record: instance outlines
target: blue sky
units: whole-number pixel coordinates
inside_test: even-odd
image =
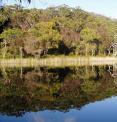
[[[32,0],[32,2],[29,6],[29,4],[25,4],[25,7],[31,8],[35,7],[36,8],[45,8],[51,6],[55,6],[59,5],[64,4],[68,5],[72,7],[76,7],[80,6],[81,9],[82,7],[82,9],[87,11],[96,13],[107,16],[113,18],[117,18],[117,0]],[[6,0],[8,5],[9,2],[9,4],[13,4],[17,2],[12,2],[16,0]]]

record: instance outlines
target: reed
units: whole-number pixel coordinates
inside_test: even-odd
[[[34,58],[30,58],[16,59],[0,59],[0,67],[36,67],[41,66],[56,67],[74,66],[81,66],[92,65],[90,66],[95,65],[112,65],[117,64],[117,58],[115,57],[68,57],[62,56],[64,57],[54,57],[42,58],[38,59]]]

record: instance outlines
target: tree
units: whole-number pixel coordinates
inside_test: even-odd
[[[35,27],[30,30],[30,32],[31,32],[37,37],[38,37],[39,40],[49,42],[47,41],[52,42],[59,42],[57,41],[61,40],[61,38],[59,32],[56,27],[56,23],[54,22],[50,22],[52,21],[48,22],[42,22],[38,23]]]
[[[29,30],[30,36],[31,37],[32,35],[32,38],[36,38],[31,41],[31,40],[30,38],[29,40],[27,36],[27,40],[25,43],[32,43],[32,41],[36,43],[32,46],[37,50],[36,53],[40,56],[42,52],[45,54],[47,54],[48,49],[55,48],[53,47],[58,47],[58,43],[60,42],[61,38],[61,37],[58,30],[57,31],[56,23],[51,21],[49,22],[41,22],[36,25],[34,26],[36,27],[34,27]],[[37,49],[35,48],[36,46],[37,48]],[[28,41],[30,40],[30,42]],[[36,41],[33,41],[34,40]]]
[[[90,48],[90,45],[88,44],[92,44],[90,43],[95,42],[93,41],[100,38],[100,37],[98,33],[97,33],[95,29],[87,28],[86,28],[82,30],[80,34],[81,34],[81,39],[82,39],[84,44],[85,44],[86,51],[85,52],[86,57],[87,56]],[[93,52],[95,50],[92,50],[92,54]]]
[[[22,48],[22,44],[23,45],[21,40],[23,36],[23,32],[19,29],[8,29],[6,30],[2,33],[0,35],[0,39],[3,39],[3,43],[1,44],[5,45],[3,47],[3,59],[4,59],[9,48],[9,52],[13,52],[14,55],[18,55],[16,54],[19,49],[21,46]],[[16,53],[15,52],[16,50]]]
[[[7,16],[4,16],[4,15],[0,13],[0,28],[3,24],[4,26],[4,23],[8,20]]]

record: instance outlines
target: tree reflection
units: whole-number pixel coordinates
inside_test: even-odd
[[[69,68],[48,68],[44,67],[46,68],[26,68],[22,70],[22,77],[20,77],[20,69],[15,68],[9,69],[5,69],[6,75],[4,75],[4,70],[2,69],[1,68],[0,77],[0,113],[6,115],[21,116],[27,112],[34,111],[41,111],[46,109],[55,110],[66,111],[70,109],[71,108],[80,108],[89,103],[104,99],[111,96],[116,95],[117,95],[117,89],[112,77],[111,78],[109,74],[105,69],[107,68],[99,67],[81,67],[77,68],[73,67]],[[11,82],[8,83],[4,83],[7,81],[6,80]]]

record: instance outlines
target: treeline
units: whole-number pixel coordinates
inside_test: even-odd
[[[15,5],[17,6],[7,6],[0,9],[0,57],[3,58],[15,58],[21,56],[19,55],[23,55],[23,57],[39,57],[51,55],[81,55],[86,56],[90,55],[95,56],[100,55],[106,55],[108,54],[107,50],[114,40],[114,35],[116,34],[117,30],[117,21],[98,15],[92,13],[88,13],[84,11],[79,8],[71,8],[67,6],[62,6],[52,7],[45,9],[24,9],[20,6]]]

